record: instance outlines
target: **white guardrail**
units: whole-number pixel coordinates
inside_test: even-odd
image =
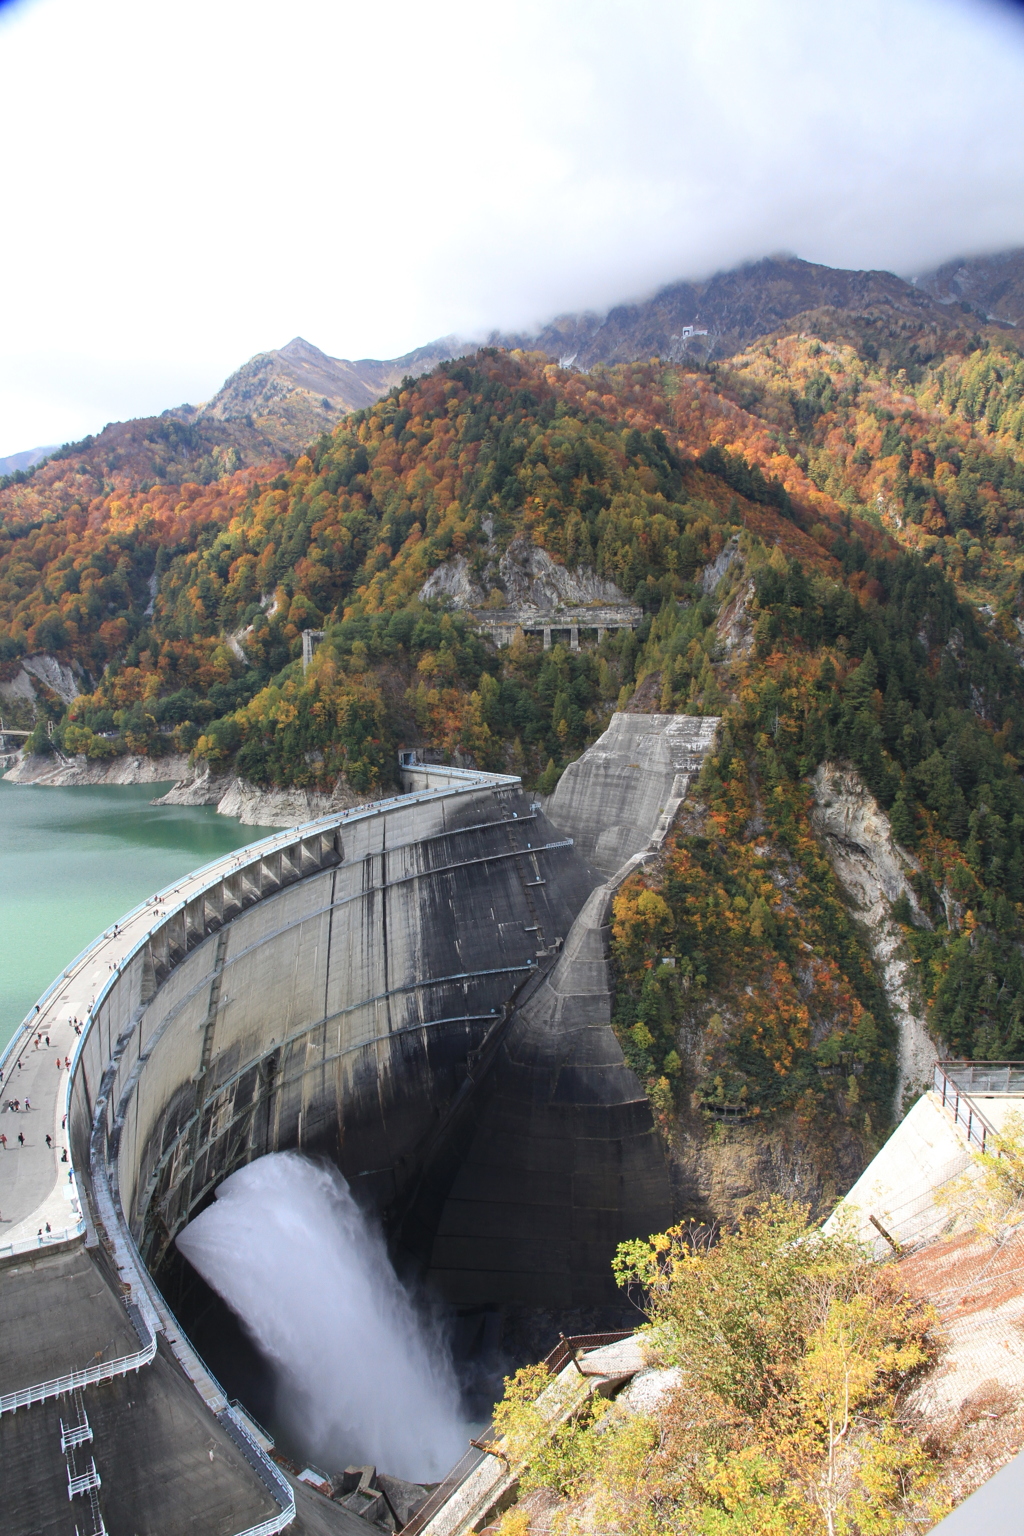
[[[83,1218],[77,1224],[34,1237],[19,1240],[0,1245],[0,1258],[38,1252],[40,1250],[62,1245],[73,1241],[85,1232],[85,1223]]]
[[[142,1322],[150,1338],[141,1349],[131,1354],[95,1364],[53,1379],[0,1395],[0,1414],[26,1407],[64,1395],[75,1390],[136,1371],[153,1360],[157,1351],[156,1338],[143,1317]]]

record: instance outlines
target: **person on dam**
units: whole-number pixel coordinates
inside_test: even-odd
[[[17,1138],[20,1146],[24,1148],[25,1142],[24,1134],[20,1131]]]
[[[7,1139],[5,1133],[0,1133],[0,1146],[3,1150],[5,1153],[7,1149]]]

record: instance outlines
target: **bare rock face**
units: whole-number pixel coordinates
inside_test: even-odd
[[[264,790],[241,779],[233,779],[217,804],[218,813],[235,817],[244,825],[290,827],[349,809],[364,802],[364,798],[356,794],[340,781],[332,793],[324,793],[296,788]]]
[[[446,599],[457,609],[467,609],[484,605],[487,595],[484,589],[473,577],[470,563],[466,557],[460,554],[436,568],[421,588],[419,595],[421,600]]]
[[[36,683],[42,684],[68,706],[80,693],[74,669],[46,653],[40,653],[22,659],[20,669],[10,681],[0,683],[0,699],[9,704],[26,703],[34,712],[37,693]]]
[[[856,1137],[826,1138],[793,1114],[733,1121],[719,1120],[710,1126],[689,1118],[679,1120],[668,1153],[675,1211],[702,1222],[728,1224],[751,1212],[770,1193],[779,1193],[787,1199],[808,1204],[814,1214],[826,1215],[863,1170],[864,1160],[861,1147]]]
[[[755,591],[753,580],[747,580],[723,606],[716,624],[716,631],[727,657],[744,656],[749,652],[753,643],[753,624],[748,610]]]
[[[356,794],[341,779],[331,793],[296,788],[266,789],[234,776],[218,776],[210,773],[208,764],[184,776],[168,793],[152,803],[172,805],[216,805],[218,814],[236,817],[244,826],[291,827],[362,804],[365,798]]]
[[[500,558],[488,560],[479,579],[474,576],[469,560],[462,554],[435,569],[419,591],[421,600],[447,598],[455,608],[470,609],[482,607],[492,591],[502,590],[507,608],[540,614],[555,613],[560,609],[596,605],[628,605],[628,600],[615,584],[600,577],[590,568],[582,566],[571,569],[556,562],[549,553],[521,534],[512,541]]]
[[[701,586],[704,593],[710,595],[714,594],[719,582],[740,556],[738,535],[734,535],[723,547],[713,561],[706,566],[701,575]]]
[[[615,584],[599,577],[590,569],[582,566],[572,570],[555,562],[548,553],[523,535],[514,539],[500,559],[498,567],[510,606],[535,608],[541,612],[551,612],[560,607],[579,606],[595,603],[625,604],[628,600]]]
[[[188,806],[216,805],[223,797],[234,780],[231,775],[219,776],[211,774],[208,764],[203,764],[198,768],[190,768],[186,761],[186,766],[171,790],[151,803],[158,804]]]
[[[854,769],[827,763],[820,765],[812,781],[815,803],[811,819],[845,894],[850,913],[863,928],[899,1029],[899,1069],[894,1112],[899,1119],[905,1097],[930,1084],[937,1047],[928,1031],[911,964],[905,954],[901,929],[892,917],[890,904],[903,895],[909,902],[916,926],[931,927],[930,921],[920,907],[907,875],[917,867],[912,857],[895,844],[887,818]]]
[[[127,755],[100,761],[91,761],[84,756],[71,757],[21,755],[14,767],[4,774],[5,780],[18,784],[32,784],[55,787],[71,787],[85,785],[121,785],[159,783],[180,779],[187,772],[188,762],[185,756],[144,757]]]

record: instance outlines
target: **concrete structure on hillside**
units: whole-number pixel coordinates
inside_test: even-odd
[[[935,1064],[932,1090],[919,1099],[829,1218],[826,1231],[845,1224],[881,1258],[911,1249],[938,1237],[952,1222],[954,1214],[945,1198],[955,1182],[972,1171],[972,1153],[993,1148],[992,1137],[1002,1131],[1009,1114],[1024,1112],[1024,1063],[948,1061]]]
[[[578,760],[567,767],[546,807],[554,824],[571,828],[578,852],[595,868],[610,878],[646,846],[653,833],[661,842],[689,783],[713,745],[719,722],[717,717],[616,713],[601,738]]]
[[[0,1372],[0,1458],[33,1533],[65,1532],[69,1496],[86,1500],[80,1531],[244,1532],[360,1530],[350,1515],[289,1482],[269,1458],[260,1427],[224,1394],[174,1316],[197,1281],[172,1243],[229,1172],[268,1151],[295,1147],[330,1157],[385,1219],[396,1241],[453,1299],[551,1304],[602,1301],[610,1292],[608,1262],[618,1240],[655,1230],[669,1219],[667,1174],[647,1099],[611,1033],[605,927],[613,888],[606,862],[622,852],[626,872],[656,847],[714,734],[714,721],[615,716],[601,752],[577,765],[555,823],[513,778],[404,763],[404,795],[274,836],[199,871],[115,924],[53,983],[0,1063],[33,1107],[28,1146],[0,1160],[0,1324],[6,1344]],[[604,822],[619,829],[611,843],[593,835],[593,802],[609,795]],[[574,846],[577,814],[583,841],[601,860],[594,869]]]
[[[470,616],[476,625],[490,635],[498,647],[511,644],[518,629],[524,634],[542,634],[544,650],[551,649],[553,635],[568,635],[571,650],[580,649],[580,633],[593,634],[598,644],[607,633],[623,629],[635,629],[644,615],[639,606],[617,605],[562,607],[549,611],[529,606],[510,608],[472,610]]]

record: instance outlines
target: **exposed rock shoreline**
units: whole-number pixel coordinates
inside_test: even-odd
[[[166,783],[180,780],[188,771],[188,758],[183,755],[169,755],[158,757],[127,755],[99,761],[90,761],[84,756],[35,756],[20,754],[13,767],[2,776],[12,783],[59,787],[90,785],[121,785]]]
[[[215,805],[218,813],[234,817],[247,826],[288,827],[357,806],[365,801],[340,780],[331,794],[293,788],[267,790],[236,777],[211,775],[208,769],[196,771],[185,756],[171,755],[154,758],[132,755],[93,763],[84,757],[20,756],[3,777],[14,784],[62,787],[93,785],[172,784],[171,789],[152,803],[171,805]]]
[[[236,817],[243,825],[281,826],[288,827],[346,810],[363,803],[366,798],[355,794],[340,779],[333,792],[327,793],[298,788],[264,789],[238,777],[212,775],[208,769],[204,771],[187,770],[169,792],[152,803],[172,805],[215,805],[219,814]]]

